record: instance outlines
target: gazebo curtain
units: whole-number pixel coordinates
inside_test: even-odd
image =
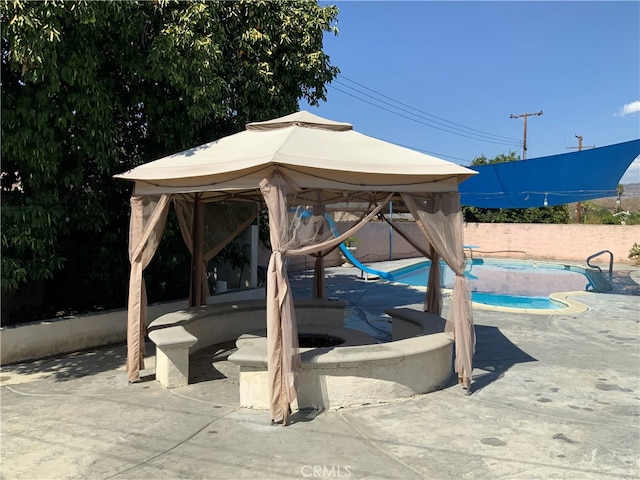
[[[438,254],[427,241],[427,250],[419,242],[415,240],[396,223],[391,222],[384,216],[379,214],[378,217],[382,219],[388,223],[394,231],[400,235],[404,239],[418,252],[431,260],[431,267],[429,270],[428,283],[428,287],[425,294],[425,300],[423,308],[424,311],[440,316],[442,308],[441,278],[441,274],[439,266],[439,258]]]
[[[301,367],[298,352],[298,340],[295,313],[284,257],[307,255],[333,248],[350,236],[354,234],[381,210],[386,202],[391,198],[391,194],[359,223],[338,237],[331,236],[326,220],[322,215],[295,215],[290,223],[287,195],[295,193],[298,187],[280,173],[276,171],[270,179],[263,179],[260,183],[260,188],[269,212],[269,220],[272,251],[267,271],[267,292],[266,296],[268,377],[270,389],[270,412],[272,421],[286,424],[291,404],[296,397],[296,377]]]
[[[466,262],[463,247],[463,220],[458,192],[447,192],[445,193],[427,193],[419,196],[403,193],[402,198],[421,229],[433,247],[455,273],[452,301],[452,308],[451,317],[456,348],[455,370],[458,374],[459,380],[468,390],[471,381],[473,356],[475,349],[475,335],[473,324],[470,293],[467,280],[464,276]],[[449,321],[446,328],[450,328]]]
[[[139,371],[144,368],[144,358],[145,354],[144,339],[147,323],[147,302],[143,271],[147,267],[154,255],[160,242],[165,227],[170,201],[170,195],[152,196],[139,196],[135,195],[131,197],[131,211],[129,237],[129,257],[131,266],[129,288],[128,307],[127,350],[127,373],[129,382],[139,381]]]
[[[131,266],[128,303],[127,354],[127,373],[129,382],[139,381],[139,371],[144,368],[144,340],[147,324],[147,302],[143,271],[153,258],[162,237],[167,219],[171,196],[133,195],[131,199],[131,210],[129,240],[129,254]],[[205,265],[209,261],[251,224],[257,216],[256,203],[244,202],[232,206],[221,203],[203,203],[187,197],[174,196],[173,200],[184,240],[192,256],[192,281],[189,299],[189,306],[205,304],[209,291]]]
[[[296,185],[277,171],[270,179],[260,182],[260,189],[268,209],[272,250],[267,273],[267,315],[268,365],[270,388],[270,411],[272,420],[286,423],[291,404],[296,397],[295,378],[300,368],[295,313],[284,258],[288,256],[317,255],[313,294],[320,296],[324,290],[324,271],[322,257],[360,229],[377,214],[392,197],[391,193],[349,230],[336,237],[332,235],[324,215],[324,204],[313,205],[313,215],[304,207],[305,215],[291,215],[287,198],[295,199]],[[428,248],[413,243],[417,250],[432,259],[427,305],[430,312],[440,314],[441,305],[439,268],[435,268],[441,256],[455,273],[452,310],[447,329],[453,331],[456,344],[455,368],[461,382],[468,388],[470,383],[475,342],[469,290],[464,274],[465,262],[463,247],[462,215],[457,192],[416,195],[403,193],[402,198],[428,240]],[[131,266],[128,308],[127,363],[128,378],[130,382],[139,380],[139,372],[144,366],[144,336],[146,332],[146,292],[142,273],[153,257],[164,231],[171,195],[147,196],[132,195],[131,200],[131,216],[129,250]],[[192,295],[189,303],[205,300],[208,287],[204,265],[253,221],[257,213],[256,204],[245,204],[246,211],[226,226],[205,227],[205,204],[177,195],[174,199],[184,240],[201,267],[191,279],[199,279],[192,291],[200,289],[200,300]],[[207,205],[213,218],[221,218],[220,204]],[[197,237],[204,239],[198,247]]]
[[[206,272],[206,261],[204,257],[203,244],[205,216],[204,205],[198,198],[192,200],[184,197],[179,198],[174,198],[174,203],[181,232],[184,241],[191,255],[191,264],[190,287],[188,305],[190,307],[205,305],[210,292]]]
[[[197,306],[206,304],[209,293],[209,286],[207,278],[206,264],[247,228],[257,218],[257,207],[255,203],[247,202],[237,202],[233,204],[225,202],[213,202],[205,203],[198,199],[185,196],[174,196],[173,199],[183,239],[192,256],[192,270],[189,300],[189,307]]]

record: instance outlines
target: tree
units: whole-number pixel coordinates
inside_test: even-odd
[[[621,200],[621,196],[623,195],[624,191],[624,185],[620,184],[619,183],[616,189],[617,198],[616,203],[616,213],[618,213],[622,211]]]
[[[566,205],[549,207],[537,207],[521,209],[495,209],[472,207],[463,207],[463,213],[465,221],[477,223],[569,223],[570,217],[569,211]],[[480,166],[492,164],[503,163],[520,160],[516,152],[511,151],[507,154],[500,154],[492,159],[487,159],[484,155],[474,158],[470,165],[473,166]]]
[[[127,254],[129,185],[111,177],[136,165],[240,131],[248,121],[258,121],[296,111],[301,97],[313,105],[325,99],[326,86],[339,72],[322,49],[323,32],[336,30],[337,9],[302,0],[282,2],[257,1],[181,2],[156,0],[152,2],[3,2],[0,8],[2,23],[2,270],[3,323],[13,300],[13,311],[22,293],[29,297],[22,307],[36,304],[34,292],[39,292],[43,303],[66,297],[79,308],[124,306],[129,269]],[[157,278],[152,269],[179,268],[187,254],[179,235],[169,228],[158,256],[163,265],[150,266],[150,278]],[[150,299],[158,290],[149,285]],[[188,270],[178,278],[188,279]]]
[[[582,202],[583,219],[583,223],[588,224],[606,224],[611,225],[616,224],[620,224],[620,221],[616,219],[610,211],[604,206],[592,201]]]
[[[492,159],[488,159],[483,155],[474,158],[470,165],[471,166],[480,166],[492,164],[503,163],[511,162],[520,160],[520,157],[513,151],[511,151],[507,154],[499,154]]]

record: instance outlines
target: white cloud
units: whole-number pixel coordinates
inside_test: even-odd
[[[623,176],[620,181],[620,183],[625,184],[636,183],[640,183],[640,156],[632,162]]]
[[[621,117],[634,113],[640,112],[640,101],[636,101],[626,104],[622,107],[621,107],[617,113],[614,113],[614,116],[618,116]]]

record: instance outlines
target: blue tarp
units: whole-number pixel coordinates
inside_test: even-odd
[[[546,196],[549,207],[574,202],[614,196],[620,180],[629,166],[640,153],[640,139],[608,146],[557,155],[491,165],[468,167],[480,173],[459,184],[462,205],[489,208],[519,208],[542,207]]]

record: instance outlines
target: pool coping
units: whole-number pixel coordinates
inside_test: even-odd
[[[589,310],[587,306],[576,300],[569,298],[573,296],[589,294],[589,291],[571,291],[567,292],[554,292],[549,295],[549,298],[554,301],[565,305],[565,307],[550,309],[536,309],[520,308],[497,306],[480,303],[476,302],[472,302],[473,307],[478,309],[512,313],[523,314],[546,315],[562,315],[583,313]],[[594,293],[601,293],[594,291]]]

